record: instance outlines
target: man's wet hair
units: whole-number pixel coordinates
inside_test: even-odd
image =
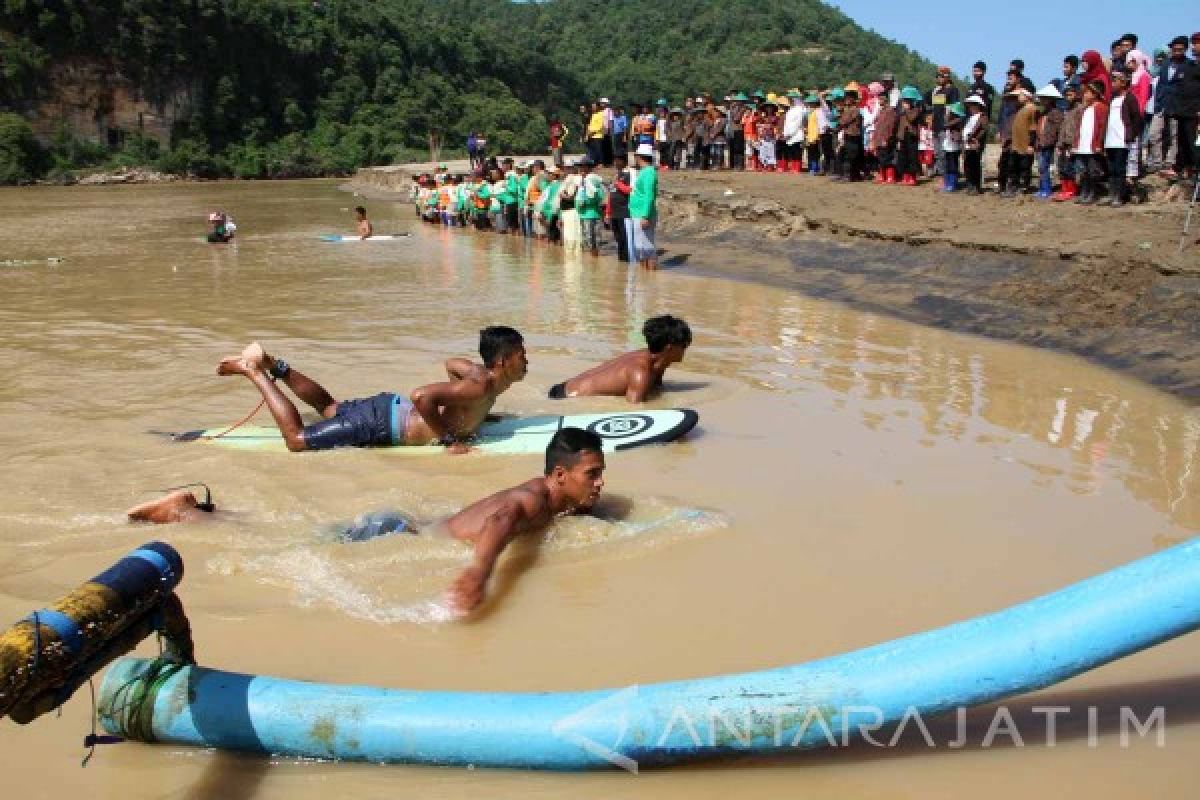
[[[360,205],[355,207],[355,212],[361,215],[366,215],[366,208]]]
[[[574,427],[564,427],[555,433],[546,448],[545,467],[545,475],[550,475],[556,467],[561,466],[565,469],[569,469],[579,462],[584,452],[603,453],[603,443],[601,437],[593,432]]]
[[[489,368],[519,349],[523,346],[523,338],[517,330],[506,326],[490,326],[480,331],[479,352],[485,366]]]
[[[1073,54],[1069,54],[1064,59],[1064,63],[1070,63],[1073,69],[1078,69],[1080,61],[1078,57]]]
[[[663,315],[646,319],[642,331],[650,353],[661,353],[668,345],[678,345],[686,349],[692,343],[692,334],[688,325],[683,319],[668,315]]]

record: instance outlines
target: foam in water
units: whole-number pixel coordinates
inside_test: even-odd
[[[381,623],[441,624],[459,616],[444,603],[443,594],[470,555],[470,545],[447,537],[394,534],[364,541],[331,542],[327,529],[305,545],[254,555],[243,552],[226,552],[209,560],[208,571],[223,575],[245,572],[263,583],[287,590],[296,604],[302,607],[324,606],[335,608],[355,618]],[[599,547],[607,557],[629,556],[628,548],[656,547],[727,526],[727,520],[719,513],[699,509],[673,507],[660,500],[649,500],[615,519],[587,516],[564,517],[555,521],[537,543],[541,552],[560,562],[587,555],[594,558]]]

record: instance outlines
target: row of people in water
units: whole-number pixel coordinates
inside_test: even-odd
[[[256,343],[221,361],[216,371],[221,375],[244,375],[260,391],[290,451],[318,450],[341,446],[443,445],[450,454],[468,452],[471,437],[486,419],[498,396],[527,374],[528,360],[522,335],[511,327],[492,326],[480,331],[480,364],[460,357],[444,362],[448,380],[419,387],[408,396],[386,392],[370,398],[336,401],[326,389]],[[486,586],[500,554],[516,536],[545,529],[557,516],[591,512],[604,485],[605,462],[602,439],[593,432],[567,426],[556,433],[547,446],[543,474],[479,500],[438,525],[446,534],[472,545],[473,557],[448,589],[447,604],[463,615],[477,608],[486,596]],[[693,338],[686,321],[666,314],[646,320],[642,328],[647,347],[621,355],[552,387],[548,395],[553,398],[584,396],[621,396],[636,404],[661,389],[665,369],[682,360]],[[182,488],[167,496],[130,509],[129,518],[159,523],[202,520],[216,510],[210,495],[200,502],[190,490]],[[304,427],[294,403],[278,388],[279,381],[323,417],[319,422]],[[390,525],[391,532],[420,533],[414,524]]]

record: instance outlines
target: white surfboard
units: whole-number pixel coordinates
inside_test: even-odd
[[[555,433],[563,427],[576,427],[595,432],[602,438],[607,453],[645,445],[674,441],[693,429],[698,421],[698,413],[689,409],[667,409],[663,410],[640,410],[592,414],[508,418],[483,424],[470,446],[479,452],[491,455],[529,454],[542,453]],[[238,449],[285,452],[287,448],[277,428],[272,426],[244,426],[218,438],[223,429],[219,427],[175,434],[171,437],[178,442],[200,441]],[[396,455],[426,455],[443,453],[445,448],[438,446],[393,446],[373,449]]]

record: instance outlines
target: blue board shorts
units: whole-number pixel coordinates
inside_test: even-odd
[[[319,450],[350,446],[357,447],[389,446],[402,445],[405,439],[406,425],[412,405],[408,398],[399,394],[387,392],[367,398],[338,401],[336,415],[304,428],[303,434],[306,450]]]

